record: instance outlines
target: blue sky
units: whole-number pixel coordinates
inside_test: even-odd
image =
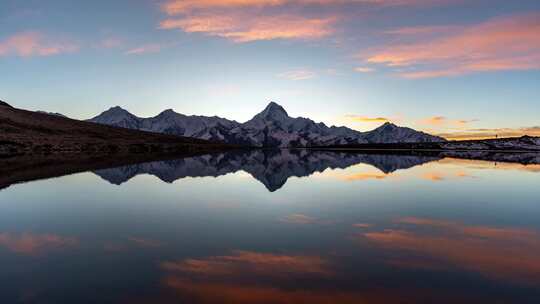
[[[248,120],[271,100],[281,103],[292,116],[303,116],[332,125],[344,125],[361,130],[370,130],[387,120],[438,134],[452,133],[452,137],[470,137],[495,134],[540,135],[540,1],[460,0],[198,0],[36,1],[3,0],[0,4],[0,98],[20,108],[60,112],[74,118],[89,118],[114,105],[119,105],[140,116],[152,116],[168,108],[187,114],[216,115],[240,121]]]

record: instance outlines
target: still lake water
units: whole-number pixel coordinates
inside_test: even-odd
[[[83,173],[11,186],[0,191],[0,303],[346,303],[540,303],[540,166],[428,157],[285,151],[224,154],[150,163]]]

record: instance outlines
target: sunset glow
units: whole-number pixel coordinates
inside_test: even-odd
[[[2,82],[2,99],[22,108],[58,112],[73,118],[87,119],[115,105],[126,107],[138,116],[149,117],[169,108],[181,113],[224,117],[244,122],[271,100],[275,100],[286,107],[292,116],[302,116],[331,125],[342,125],[362,131],[370,130],[388,121],[451,139],[472,139],[527,135],[538,136],[540,60],[540,3],[530,0],[477,2],[453,0],[230,0],[92,1],[73,5],[71,1],[25,2],[9,0],[0,4],[3,25],[0,31],[0,59],[7,70],[18,71]],[[30,91],[23,83],[34,83]]]

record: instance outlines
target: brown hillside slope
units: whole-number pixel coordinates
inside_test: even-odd
[[[131,153],[152,152],[156,153],[210,151],[230,148],[230,146],[219,143],[214,143],[202,140],[119,128],[87,122],[46,114],[12,108],[3,102],[0,106],[0,156],[7,156],[17,154],[27,154],[32,152],[95,153]]]

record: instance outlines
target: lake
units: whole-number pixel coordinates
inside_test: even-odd
[[[392,303],[540,303],[540,165],[453,158],[436,156],[363,154],[325,151],[281,150],[216,154],[103,169],[8,186],[0,191],[0,302],[5,303]]]

